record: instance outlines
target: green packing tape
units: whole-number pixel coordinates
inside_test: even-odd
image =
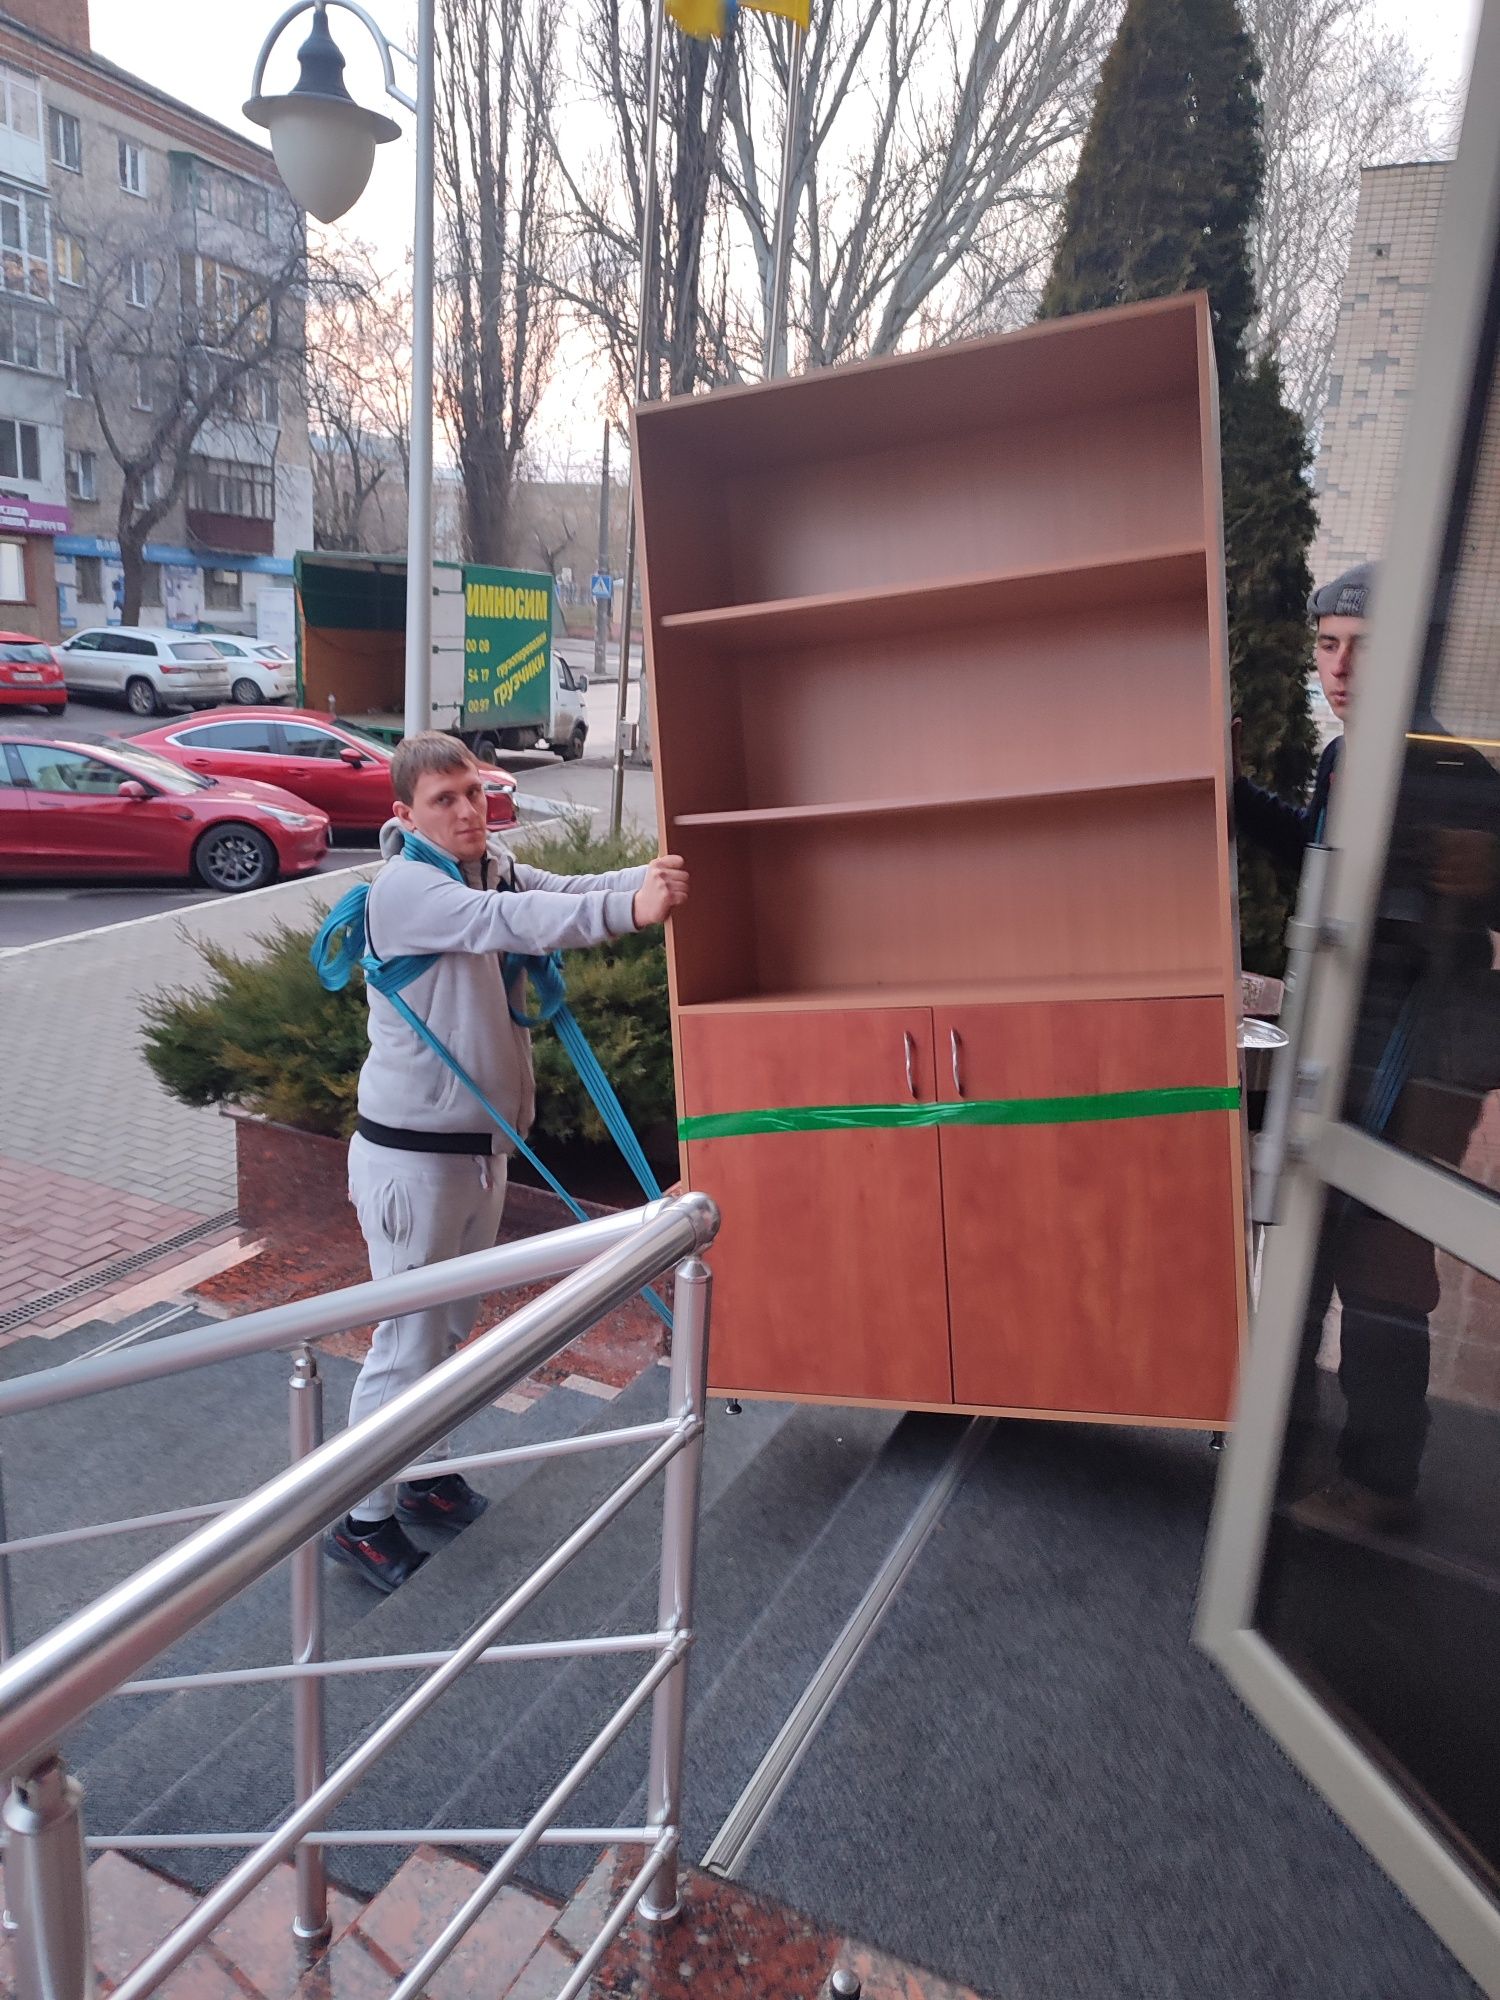
[[[678,1122],[678,1137],[684,1141],[778,1133],[855,1129],[895,1129],[937,1126],[1022,1126],[1096,1122],[1239,1109],[1240,1092],[1237,1086],[1202,1086],[1053,1097],[858,1106],[826,1106],[757,1110],[686,1117]]]

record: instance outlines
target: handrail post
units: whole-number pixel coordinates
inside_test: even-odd
[[[10,1940],[18,2000],[90,2000],[94,1991],[80,1785],[69,1774],[59,1756],[49,1756],[14,1784],[2,1813],[7,1839],[4,1869],[7,1902],[17,1921]]]
[[[319,1533],[298,1547],[290,1560],[292,1652],[293,1664],[319,1663],[324,1657],[324,1619],[322,1537]],[[294,1793],[298,1806],[310,1798],[326,1778],[325,1682],[322,1676],[302,1675],[292,1686]],[[310,1951],[327,1942],[330,1935],[326,1857],[323,1848],[303,1843],[295,1850],[296,1908],[292,1932],[300,1945]],[[304,1346],[295,1359],[290,1380],[290,1436],[292,1461],[304,1459],[324,1443],[323,1384],[313,1353]]]
[[[0,1663],[10,1659],[16,1650],[16,1634],[10,1554],[0,1552]],[[9,1535],[4,1490],[3,1454],[0,1454],[0,1543],[8,1541]]]
[[[707,1383],[707,1352],[712,1280],[706,1265],[695,1255],[678,1266],[674,1276],[672,1348],[669,1387],[670,1415],[679,1419],[690,1416],[699,1428],[668,1466],[664,1475],[663,1530],[657,1630],[691,1635]],[[648,1823],[659,1830],[682,1830],[682,1781],[689,1653],[685,1654],[654,1695],[649,1770]],[[639,1913],[646,1922],[665,1925],[679,1914],[678,1845],[675,1841],[639,1902]]]

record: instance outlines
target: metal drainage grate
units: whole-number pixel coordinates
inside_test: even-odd
[[[126,1256],[105,1267],[0,1313],[0,1334],[7,1333],[56,1308],[111,1285],[117,1280],[158,1261],[162,1256],[174,1250],[187,1247],[205,1236],[233,1225],[238,1219],[237,1209],[231,1209],[171,1236],[155,1246]]]

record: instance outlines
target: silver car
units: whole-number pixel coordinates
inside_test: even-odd
[[[135,716],[148,717],[172,708],[217,706],[227,699],[231,685],[227,663],[209,639],[166,628],[114,626],[84,630],[52,649],[70,693],[118,696]]]

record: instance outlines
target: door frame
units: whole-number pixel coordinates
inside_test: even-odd
[[[1404,461],[1381,578],[1376,620],[1361,668],[1359,736],[1345,752],[1330,823],[1330,886],[1305,973],[1303,1039],[1284,1053],[1299,1082],[1289,1152],[1281,1177],[1282,1219],[1269,1231],[1263,1283],[1237,1405],[1235,1435],[1218,1486],[1195,1636],[1269,1731],[1485,1991],[1500,1993],[1500,1906],[1450,1845],[1258,1631],[1256,1608],[1303,1317],[1327,1187],[1349,1193],[1491,1277],[1500,1280],[1500,1197],[1342,1122],[1340,1110],[1410,723],[1447,547],[1486,321],[1500,268],[1500,0],[1489,0],[1481,19],[1460,151],[1449,173],[1427,322],[1406,432]]]

